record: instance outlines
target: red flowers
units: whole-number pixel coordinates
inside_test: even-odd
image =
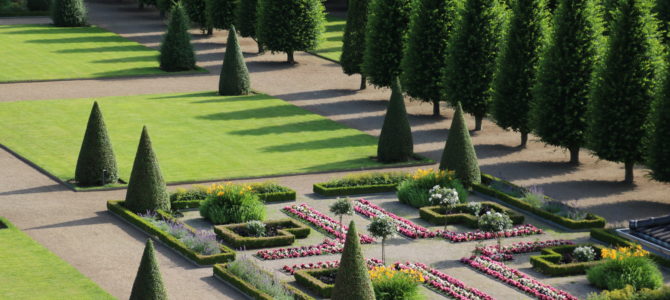
[[[346,234],[342,232],[342,228],[346,233],[348,227],[339,223],[339,222],[311,207],[304,203],[302,204],[294,204],[284,207],[282,210],[286,213],[297,218],[305,221],[313,225],[319,229],[343,241],[346,237]],[[360,243],[367,244],[374,242],[374,238],[360,233]]]
[[[565,245],[571,245],[575,243],[569,240],[548,240],[546,241],[524,242],[520,242],[507,246],[503,246],[502,251],[499,251],[497,245],[491,245],[484,247],[476,247],[476,251],[480,251],[481,255],[489,257],[497,261],[507,261],[513,259],[513,254],[517,254],[535,252],[539,251],[544,248]]]
[[[500,237],[504,238],[530,235],[541,234],[543,231],[530,224],[523,225],[520,225],[508,230],[500,232],[486,232],[478,230],[473,232],[456,232],[445,230],[438,230],[437,234],[442,237],[453,242],[464,242],[478,240],[494,239]]]
[[[391,218],[396,226],[397,231],[405,236],[413,239],[418,238],[431,238],[436,236],[436,233],[431,231],[428,229],[418,225],[406,219],[389,212],[365,199],[360,199],[355,201],[354,210],[359,213],[369,218],[387,216]]]
[[[288,248],[282,248],[270,250],[260,250],[255,254],[260,258],[266,260],[274,260],[288,258],[292,258],[324,255],[337,253],[341,253],[343,249],[343,243],[338,240],[326,240],[320,244],[307,246]]]

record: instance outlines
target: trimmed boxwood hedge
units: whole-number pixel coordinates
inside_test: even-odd
[[[271,300],[275,298],[259,290],[255,287],[227,270],[227,264],[216,264],[213,268],[213,272],[215,277],[230,284],[246,295],[254,299],[261,300]],[[315,299],[296,288],[286,283],[283,285],[290,291],[294,293],[294,299],[299,300],[315,300]]]
[[[366,194],[388,192],[392,192],[396,191],[397,184],[390,184],[368,185],[353,186],[333,187],[326,187],[321,183],[317,183],[313,185],[313,192],[320,195],[325,196],[341,196],[361,194]]]
[[[517,187],[511,183],[487,174],[482,174],[482,183],[473,185],[474,191],[490,196],[511,205],[536,215],[543,219],[545,219],[570,229],[579,229],[602,228],[606,226],[606,221],[603,217],[590,213],[587,214],[585,220],[574,220],[557,215],[543,209],[534,207],[518,198],[496,190],[487,186],[494,181],[498,181],[510,186]]]
[[[629,247],[634,246],[637,244],[620,236],[612,229],[595,228],[590,230],[590,237],[593,239],[612,247]],[[656,262],[658,264],[666,268],[670,268],[670,259],[660,256],[654,253],[650,253],[649,258]]]
[[[124,201],[107,201],[107,207],[109,211],[142,230],[153,238],[159,240],[168,246],[198,265],[209,265],[231,261],[235,259],[235,251],[223,245],[220,245],[221,253],[212,255],[202,255],[190,249],[182,242],[173,236],[160,229],[124,207]],[[160,210],[156,212],[165,219],[176,221],[176,220],[164,212]],[[195,229],[185,224],[184,226],[195,233]]]
[[[262,193],[258,193],[260,200],[266,203],[278,202],[287,201],[292,201],[296,200],[296,191],[290,188],[284,187],[288,190],[285,192]],[[178,209],[199,208],[201,202],[206,199],[175,200],[175,199],[179,192],[170,192],[171,206],[172,209]],[[190,190],[184,190],[188,192],[198,188],[196,187]]]
[[[478,228],[478,217],[465,211],[467,204],[457,204],[452,211],[456,212],[448,215],[444,215],[444,208],[440,206],[429,206],[420,208],[419,212],[420,218],[434,225],[444,225],[445,221],[449,224],[462,224],[471,228]],[[518,225],[523,223],[525,218],[523,215],[517,213],[510,209],[493,202],[485,201],[481,204],[490,207],[499,212],[504,212],[508,214],[514,225]]]
[[[336,268],[324,268],[326,269],[304,270],[300,270],[294,273],[294,276],[298,284],[313,292],[319,296],[323,298],[330,298],[335,284],[327,284],[315,277],[321,274],[327,274],[337,270]]]
[[[547,248],[541,250],[541,255],[535,256],[531,256],[530,260],[532,267],[541,273],[551,276],[568,276],[585,274],[587,269],[603,262],[600,258],[601,251],[604,247],[600,245],[592,244],[581,244],[579,245],[564,245],[555,247]],[[563,255],[571,253],[576,248],[582,246],[590,246],[595,249],[598,260],[587,262],[580,262],[564,264],[559,263]]]
[[[233,229],[246,226],[246,223],[231,224],[214,226],[214,230],[218,237],[222,239],[235,249],[243,248],[248,249],[254,249],[271,247],[286,246],[293,244],[296,238],[300,239],[308,236],[311,230],[305,225],[292,219],[285,219],[270,221],[263,221],[267,225],[275,225],[280,224],[284,226],[291,227],[278,230],[278,235],[269,237],[246,237],[238,235]]]

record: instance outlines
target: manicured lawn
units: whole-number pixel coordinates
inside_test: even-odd
[[[7,229],[0,229],[0,284],[0,299],[115,299],[89,279],[24,233],[15,228],[4,219],[0,217],[0,221],[11,226]]]
[[[317,49],[311,52],[316,54],[327,58],[339,62],[341,54],[342,44],[342,40],[344,32],[344,27],[347,20],[340,18],[332,16],[327,16],[326,31],[324,35],[324,40],[318,45]]]
[[[97,99],[103,113],[115,151],[122,179],[128,180],[142,126],[147,125],[164,176],[168,182],[182,182],[347,169],[383,166],[368,157],[376,155],[377,139],[360,131],[352,129],[281,100],[263,94],[223,98],[211,91],[187,94],[147,95],[127,97],[109,97]],[[66,180],[73,178],[77,157],[93,99],[73,99],[67,100],[27,101],[0,103],[0,143],[11,149],[59,178]]]
[[[0,82],[65,79],[160,74],[169,74],[158,68],[157,51],[131,41],[98,27],[72,28],[62,28],[45,25],[7,25],[0,27],[0,77]]]

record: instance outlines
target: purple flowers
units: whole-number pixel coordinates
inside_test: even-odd
[[[197,231],[193,231],[182,223],[175,220],[165,220],[159,217],[155,212],[148,211],[144,214],[137,214],[142,218],[163,231],[173,236],[184,244],[188,248],[202,255],[212,255],[221,253],[219,242],[216,240],[216,236],[213,232],[201,230]]]
[[[354,210],[359,213],[369,218],[386,216],[391,218],[396,226],[398,232],[412,239],[419,238],[431,238],[436,236],[436,233],[431,231],[408,220],[387,211],[365,199],[360,199],[355,201]]]

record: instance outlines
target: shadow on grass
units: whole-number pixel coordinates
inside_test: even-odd
[[[542,178],[571,173],[579,168],[566,162],[540,161],[514,161],[512,162],[498,163],[487,165],[481,165],[481,170],[486,173],[508,180],[518,180],[534,178]]]
[[[239,120],[258,119],[275,118],[305,115],[311,115],[312,113],[305,110],[299,109],[291,105],[276,105],[272,106],[245,110],[215,113],[201,116],[198,116],[199,119],[212,120],[216,121],[219,120]],[[223,99],[220,101],[231,101],[227,99]]]
[[[393,165],[385,165],[369,158],[365,157],[361,158],[347,160],[311,166],[302,170],[305,172],[331,172],[345,170],[349,170],[358,169],[362,170],[366,168],[376,168],[384,166],[393,167]],[[370,153],[373,155],[377,153]]]
[[[199,100],[191,103],[198,104],[217,103],[221,103],[237,101],[256,101],[275,100],[264,94],[253,94],[237,96],[219,96],[216,91],[213,92],[209,92],[197,93],[193,94],[193,97],[203,97],[207,96],[216,97],[216,98],[204,100]],[[161,98],[180,98],[184,96],[167,96]],[[190,94],[187,96],[192,97]]]
[[[283,152],[300,151],[311,150],[328,149],[372,146],[376,145],[376,139],[368,135],[361,133],[362,134],[357,134],[334,138],[330,138],[306,142],[292,143],[281,145],[266,147],[261,150],[265,152]]]
[[[98,77],[123,76],[139,75],[158,74],[165,74],[169,73],[162,70],[157,67],[143,67],[141,68],[133,68],[125,69],[121,70],[109,71],[94,73],[93,76]]]
[[[48,39],[42,39],[30,40],[26,41],[27,43],[48,44],[53,44],[88,43],[118,43],[123,42],[128,43],[129,41],[122,38],[118,36],[83,36],[79,37],[64,38]]]
[[[332,53],[339,52],[343,49],[340,47],[331,47],[327,48],[320,48],[313,51],[320,54],[327,53]]]
[[[318,120],[313,120],[273,126],[268,126],[252,129],[233,131],[229,133],[236,135],[252,135],[256,136],[265,135],[276,134],[323,131],[332,131],[346,129],[342,126],[328,119],[320,119]]]
[[[343,32],[345,27],[345,22],[341,22],[343,23],[335,24],[327,24],[325,27],[325,31],[328,32]],[[339,19],[338,19],[335,19],[331,20],[328,21],[344,21]]]
[[[158,55],[151,55],[149,56],[138,56],[130,57],[118,58],[110,59],[98,60],[92,62],[94,63],[119,63],[140,62],[157,62],[158,64]]]
[[[13,30],[5,31],[3,29],[3,34],[21,34],[19,35],[36,34],[42,35],[45,34],[78,34],[96,32],[106,32],[104,31],[96,30],[92,30],[92,27],[86,27],[72,28],[74,27],[67,28],[59,27],[55,27],[51,25],[11,25],[12,28],[28,27],[32,27],[32,29]]]
[[[85,48],[69,49],[65,49],[54,51],[57,53],[88,53],[111,52],[148,52],[154,54],[155,50],[139,45],[128,45],[124,46],[113,46],[99,47]]]
[[[180,99],[198,97],[219,97],[216,92],[210,91],[206,91],[208,92],[200,92],[183,94],[173,95],[153,96],[146,98],[151,100],[170,99]],[[199,103],[199,101],[195,102],[193,103]]]

